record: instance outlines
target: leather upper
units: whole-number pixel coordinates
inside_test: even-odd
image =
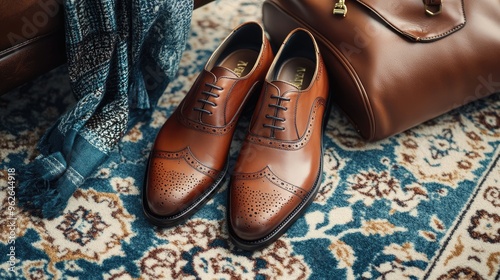
[[[160,130],[151,152],[147,183],[147,199],[150,210],[157,215],[169,216],[180,212],[194,202],[198,197],[215,183],[223,174],[226,165],[230,145],[238,119],[252,92],[261,85],[265,74],[273,58],[272,51],[261,27],[255,23],[246,23],[234,30],[213,54],[182,102]],[[252,67],[246,75],[239,77],[237,69],[229,69],[222,66],[225,58],[238,50],[229,49],[243,36],[254,37],[254,41],[260,42],[255,46],[257,56]]]
[[[322,149],[321,145],[323,120],[328,94],[328,80],[321,57],[316,49],[315,57],[316,63],[314,76],[309,87],[302,90],[287,82],[272,79],[272,76],[268,76],[256,107],[248,134],[242,147],[231,179],[230,196],[230,223],[233,230],[238,237],[247,240],[257,240],[269,234],[281,223],[283,223],[299,204],[303,203],[319,180],[321,174]],[[272,115],[285,120],[281,122],[267,116]],[[279,103],[284,109],[268,105]],[[286,99],[271,98],[277,95]],[[274,122],[274,127],[264,126]],[[276,71],[271,67],[270,72]],[[280,56],[278,52],[276,60]]]

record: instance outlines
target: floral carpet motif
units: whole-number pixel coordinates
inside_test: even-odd
[[[154,111],[146,113],[124,136],[119,146],[72,197],[62,215],[52,220],[41,219],[28,215],[15,205],[15,189],[11,184],[19,175],[20,167],[37,157],[36,143],[45,130],[63,113],[75,104],[70,92],[67,70],[63,66],[34,81],[0,97],[0,201],[1,205],[0,246],[0,279],[202,279],[500,279],[500,95],[496,94],[467,105],[392,137],[373,143],[363,141],[340,111],[334,107],[326,129],[323,179],[320,191],[306,213],[277,241],[265,249],[254,252],[238,250],[228,239],[226,219],[227,195],[227,177],[219,192],[193,217],[177,227],[164,229],[155,228],[145,220],[141,206],[141,195],[147,158],[157,132],[187,92],[210,55],[224,37],[238,24],[250,20],[260,20],[262,0],[220,0],[194,11],[191,36],[176,79],[171,82]],[[234,165],[249,120],[245,120],[240,123],[231,148],[230,166]]]

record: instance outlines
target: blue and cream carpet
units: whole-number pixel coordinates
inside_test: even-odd
[[[36,143],[47,127],[74,104],[69,89],[67,70],[62,67],[0,98],[0,199],[1,205],[0,246],[0,279],[291,279],[500,279],[500,95],[496,94],[458,109],[391,138],[373,143],[362,141],[338,109],[334,108],[325,134],[324,176],[320,193],[304,216],[297,221],[283,237],[267,248],[252,253],[238,250],[229,242],[225,220],[227,201],[227,180],[217,195],[192,218],[182,225],[169,229],[160,230],[150,225],[143,217],[140,196],[147,157],[156,133],[188,90],[211,53],[232,28],[244,21],[260,19],[262,0],[221,0],[194,11],[191,37],[176,79],[170,84],[155,110],[135,125],[123,138],[118,147],[73,196],[63,214],[52,220],[31,217],[10,203],[16,199],[8,184],[19,175],[19,168],[37,156]],[[244,121],[239,127],[231,151],[233,164],[246,129]]]

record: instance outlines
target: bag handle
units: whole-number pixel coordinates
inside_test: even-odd
[[[434,16],[439,15],[442,11],[442,0],[423,0],[424,3],[425,13],[430,16]],[[345,4],[345,0],[337,0],[337,1],[334,7],[333,12],[334,15],[341,15],[345,17],[347,13],[347,5]]]

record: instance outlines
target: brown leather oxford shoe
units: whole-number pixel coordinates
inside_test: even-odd
[[[254,112],[248,133],[239,155],[231,180],[229,192],[228,222],[230,237],[238,247],[249,250],[256,249],[267,245],[279,238],[304,211],[314,198],[320,186],[322,173],[322,148],[323,126],[327,120],[328,81],[326,71],[316,43],[312,35],[304,29],[296,29],[290,33],[283,43],[268,73],[258,102]]]
[[[143,208],[148,221],[159,226],[172,226],[184,221],[203,205],[216,191],[226,173],[230,145],[238,119],[245,104],[253,91],[260,90],[265,75],[273,59],[272,50],[261,26],[254,22],[248,22],[236,28],[221,44],[212,55],[185,98],[159,131],[150,155],[143,196]]]

